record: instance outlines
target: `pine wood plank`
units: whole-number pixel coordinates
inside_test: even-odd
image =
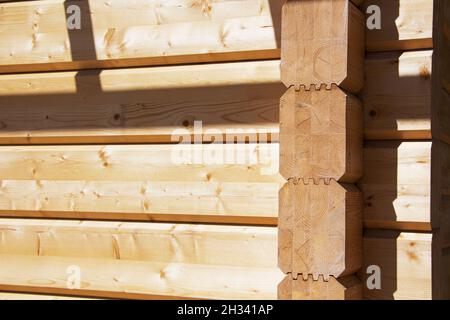
[[[406,230],[431,231],[433,218],[431,208],[431,192],[432,142],[389,142],[367,142],[364,151],[364,176],[358,184],[364,195],[364,223],[366,227],[387,229]]]
[[[432,299],[433,284],[432,283],[432,264],[436,262],[432,258],[432,234],[426,233],[414,233],[370,230],[365,232],[364,243],[364,264],[360,274],[363,282],[364,297],[367,299],[394,299],[398,300],[413,299]],[[369,265],[378,265],[381,269],[381,289],[369,290],[365,284],[368,275],[365,271]]]
[[[232,61],[248,59],[269,59],[279,57],[279,38],[281,1],[258,0],[220,1],[199,1],[179,0],[167,2],[138,0],[134,1],[113,0],[106,3],[94,0],[80,1],[47,0],[10,3],[3,3],[0,8],[1,24],[0,72],[23,72],[135,66],[203,62]],[[73,4],[79,5],[81,12],[81,30],[69,30],[66,26],[66,8]]]
[[[430,139],[432,126],[431,91],[432,85],[431,81],[432,67],[432,51],[414,51],[412,52],[373,54],[368,55],[365,65],[366,85],[362,93],[362,100],[364,107],[365,129],[365,138],[372,140],[415,139]]]
[[[368,6],[375,5],[379,6],[381,13],[381,29],[366,30],[366,47],[368,51],[383,51],[406,50],[428,49],[433,47],[433,4],[434,0],[365,0],[361,8],[365,13]]]
[[[276,286],[283,276],[276,266],[277,243],[275,227],[227,226],[191,224],[133,223],[89,221],[0,219],[0,258],[2,262],[0,268],[0,289],[10,291],[115,298],[186,298],[235,299],[271,299],[276,297]],[[69,266],[79,266],[81,271],[81,288],[71,290],[65,285],[68,278],[66,271]],[[200,278],[206,280],[202,284]]]
[[[208,182],[160,181],[98,181],[74,180],[70,181],[52,180],[2,180],[1,187],[2,196],[0,200],[0,216],[13,217],[69,218],[90,219],[160,221],[177,221],[258,224],[276,224],[278,200],[277,193],[280,184],[266,183],[223,182]]]
[[[278,113],[279,97],[285,92],[280,80],[279,61],[252,62],[130,69],[104,70],[99,73],[93,71],[0,75],[0,144],[138,143],[168,143],[198,139],[211,141],[207,134],[222,134],[222,140],[257,141],[278,140]],[[202,127],[194,126],[194,121],[202,121]]]
[[[93,259],[139,261],[244,267],[263,268],[276,268],[277,250],[276,236],[276,227],[260,227],[219,225],[119,222],[64,220],[2,219],[0,221],[0,254],[49,257],[86,258]]]
[[[278,173],[278,144],[209,144],[205,145],[112,145],[86,146],[36,146],[0,147],[0,216],[49,217],[103,219],[216,222],[262,224],[276,224],[278,200],[277,192],[284,181]]]
[[[160,299],[188,298],[231,299],[276,299],[276,284],[281,281],[282,275],[278,269],[272,268],[226,267],[208,265],[115,260],[61,257],[51,257],[16,255],[0,255],[0,290],[7,291],[27,292],[51,294],[67,294],[107,298]],[[67,289],[67,268],[73,265],[81,267],[81,289]]]
[[[20,146],[0,146],[0,180],[55,180],[66,181],[75,180],[98,181],[158,181],[175,182],[181,180],[185,182],[246,182],[283,183],[282,179],[278,172],[278,166],[279,144],[224,144],[215,143],[211,144],[189,144],[169,145],[165,144],[149,145],[110,145]]]

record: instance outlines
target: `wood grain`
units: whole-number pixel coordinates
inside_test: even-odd
[[[368,51],[384,51],[407,50],[428,49],[433,47],[433,3],[436,0],[365,0],[361,8],[365,13],[368,6],[377,5],[381,11],[381,29],[366,30],[366,47]]]
[[[0,255],[1,262],[0,267],[0,290],[7,291],[27,292],[53,294],[67,294],[107,298],[162,299],[276,299],[276,287],[282,278],[282,274],[275,268],[226,267],[209,265],[135,261],[61,257],[52,257],[17,255]],[[72,265],[81,267],[81,287],[77,289],[68,289],[67,284],[67,268]]]
[[[305,279],[311,274],[316,281],[320,274],[327,282],[331,275],[336,278],[354,273],[361,267],[361,249],[360,245],[362,234],[361,209],[361,196],[355,185],[345,184],[340,184],[332,180],[328,186],[322,182],[317,184],[311,183],[305,184],[300,180],[298,184],[290,180],[280,192],[280,199],[291,200],[280,203],[279,240],[280,254],[279,265],[284,272],[292,272],[294,277],[300,276]],[[288,216],[294,214],[293,218]]]
[[[319,86],[323,84],[331,85],[333,83],[351,92],[356,93],[362,89],[364,82],[363,76],[364,46],[364,16],[349,0],[304,1],[290,0],[283,6],[282,33],[281,41],[282,53],[281,77],[283,82],[287,87],[304,85],[308,88],[312,85]]]
[[[111,0],[106,3],[93,0],[87,1],[74,1],[53,0],[49,1],[33,1],[1,4],[0,11],[2,26],[0,56],[0,72],[4,73],[55,70],[64,70],[190,63],[279,58],[279,42],[281,2],[276,0],[202,1],[177,0],[168,2],[136,0],[132,2],[120,0]],[[81,8],[81,30],[68,30],[66,26],[66,9],[74,3]]]
[[[293,178],[316,178],[333,179],[343,182],[355,182],[362,176],[362,166],[363,122],[362,107],[357,98],[344,92],[333,84],[331,90],[326,90],[324,86],[319,90],[312,90],[308,91],[302,88],[298,92],[292,87],[281,97],[280,112],[280,172],[286,179]]]
[[[263,227],[216,225],[186,224],[109,222],[101,221],[12,219],[1,218],[0,223],[0,254],[49,257],[87,258],[109,260],[141,261],[208,265],[235,266],[261,268],[275,268],[277,251],[276,242],[276,227]]]
[[[373,230],[365,232],[364,243],[364,265],[361,271],[361,277],[363,282],[364,296],[367,299],[381,299],[385,300],[390,299],[402,300],[409,299],[431,299],[433,290],[432,285],[432,264],[436,262],[432,258],[432,234],[428,233],[395,232],[391,231],[380,231]],[[371,265],[375,265],[380,267],[381,271],[381,289],[368,290],[365,284],[368,275],[365,270]]]
[[[181,180],[185,182],[246,182],[283,183],[282,179],[278,172],[279,163],[279,144],[225,144],[214,143],[210,144],[189,144],[169,145],[165,144],[147,145],[110,145],[20,146],[0,146],[0,180],[47,180],[70,181],[76,180],[95,181],[155,181],[175,182]]]
[[[18,217],[65,218],[121,220],[170,221],[263,224],[276,224],[278,200],[277,193],[279,184],[263,183],[229,182],[214,182],[154,181],[91,181],[75,180],[71,181],[49,180],[2,180],[1,186],[0,211],[0,216]]]
[[[378,142],[366,143],[364,151],[364,175],[359,185],[364,195],[364,222],[366,227],[401,230],[432,231],[431,190],[432,142],[419,142],[405,141],[403,142]]]
[[[279,61],[254,62],[132,69],[104,70],[99,73],[92,71],[5,75],[0,75],[0,144],[132,143],[168,143],[198,139],[209,142],[213,133],[231,141],[278,141],[278,103],[284,89],[280,81]],[[194,127],[195,121],[201,121],[201,127]]]
[[[432,126],[431,92],[432,84],[432,51],[412,51],[412,52],[373,54],[368,55],[365,65],[366,85],[362,93],[362,101],[364,106],[365,138],[372,140],[415,139],[429,139],[433,136],[431,132]]]

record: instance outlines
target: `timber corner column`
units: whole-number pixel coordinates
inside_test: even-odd
[[[278,288],[278,299],[362,299],[362,284],[355,274],[362,266],[362,195],[354,183],[362,177],[363,113],[361,103],[355,95],[363,88],[363,69],[365,50],[365,17],[357,7],[360,1],[338,0],[288,0],[283,7],[281,51],[281,79],[288,89],[280,101],[280,172],[287,181],[280,191],[279,200],[279,267],[287,275]]]

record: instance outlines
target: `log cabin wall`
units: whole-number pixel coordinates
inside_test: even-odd
[[[190,1],[84,1],[40,0],[0,2],[0,298],[118,298],[305,299],[318,298],[413,299],[450,298],[450,181],[448,48],[449,2],[444,0],[289,1],[284,10],[280,0]],[[374,4],[381,8],[381,30],[360,29],[367,6]],[[66,29],[67,10],[73,3],[81,8],[81,30]],[[368,265],[381,267],[381,290],[367,289]],[[249,159],[242,161],[205,162],[202,155],[243,154]],[[313,64],[315,40],[311,35],[326,39],[333,46]],[[81,269],[81,285],[70,289],[67,281],[72,266]],[[173,149],[187,152],[189,158],[174,162]],[[299,125],[298,120],[315,118],[328,120]],[[326,20],[307,13],[318,7],[318,16],[326,14]],[[285,26],[290,24],[307,24],[302,30]],[[197,144],[178,146],[179,138]],[[365,33],[365,61],[360,56]],[[228,130],[235,144],[225,144]],[[212,136],[224,138],[212,144]],[[313,245],[300,246],[308,238]]]
[[[146,298],[275,299],[282,274],[277,267],[277,229],[278,193],[282,180],[278,172],[278,103],[283,91],[279,73],[281,2],[264,0],[214,1],[123,1],[71,1],[42,1],[10,2],[0,4],[0,124],[0,216],[0,291],[39,295],[45,299],[56,295],[109,298]],[[72,4],[81,10],[81,29],[68,30],[66,23]],[[68,288],[67,281],[74,266],[81,271],[79,286]],[[219,138],[230,139],[237,143],[219,144]],[[197,143],[180,145],[180,139]]]
[[[361,268],[362,260],[362,194],[355,184],[362,176],[363,112],[361,103],[356,96],[364,87],[365,21],[363,14],[351,0],[306,1],[290,0],[283,6],[281,48],[281,80],[288,89],[281,99],[280,108],[280,172],[287,181],[279,193],[279,267],[287,275],[279,287],[279,299],[362,299],[362,284],[355,274]]]
[[[365,136],[364,159],[364,176],[359,185],[364,193],[364,265],[361,271],[361,278],[366,279],[366,266],[377,265],[381,267],[382,290],[369,290],[365,287],[364,296],[371,299],[450,299],[450,271],[448,243],[449,219],[448,190],[450,183],[448,172],[449,166],[449,113],[450,107],[448,97],[448,51],[449,2],[436,0],[392,1],[364,1],[363,8],[376,3],[382,10],[382,30],[367,30],[366,84],[361,96],[364,106]]]

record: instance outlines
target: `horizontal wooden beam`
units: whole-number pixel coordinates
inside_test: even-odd
[[[365,129],[365,138],[372,140],[417,139],[428,139],[432,137],[431,129],[432,125],[431,90],[432,51],[415,51],[411,52],[372,54],[368,55],[365,65],[366,85],[362,94],[362,99],[364,107]]]
[[[0,117],[0,144],[141,143],[167,143],[199,139],[211,142],[210,134],[221,135],[223,140],[258,141],[278,140],[278,111],[279,97],[285,92],[280,80],[279,61],[261,61],[185,66],[91,71],[29,74],[17,75],[0,75],[0,103],[2,110]],[[201,126],[195,126],[195,121],[201,121]]]
[[[2,196],[0,200],[0,216],[22,217],[45,217],[166,221],[185,221],[227,223],[276,224],[278,201],[278,190],[284,181],[278,173],[278,144],[211,144],[207,145],[154,145],[48,146],[1,147],[0,166],[0,188]]]
[[[360,273],[361,278],[363,282],[364,296],[367,299],[394,299],[398,300],[411,299],[431,299],[433,290],[432,265],[436,262],[432,257],[433,235],[430,233],[416,233],[404,232],[382,231],[370,230],[372,231],[366,231],[363,243],[364,251],[364,265]],[[373,271],[367,272],[368,266],[378,266],[381,273],[380,289],[369,289],[366,284],[367,278],[371,275]]]
[[[178,296],[185,298],[214,298],[275,299],[277,282],[284,276],[277,270],[277,229],[264,227],[185,225],[150,223],[132,223],[85,221],[20,220],[2,218],[0,222],[2,242],[0,249],[0,290],[33,293],[125,298],[166,298]],[[432,234],[425,233],[366,231],[364,238],[364,266],[360,274],[366,298],[400,299],[417,298],[430,298],[433,285],[431,276],[432,262],[431,258]],[[80,265],[82,272],[82,289],[73,291],[66,288],[67,268],[71,265]],[[366,289],[367,269],[369,265],[381,266],[381,290],[370,290]],[[171,283],[177,283],[175,291],[169,292],[172,287]],[[157,259],[162,263],[151,262]],[[297,281],[303,281],[301,276]],[[194,251],[193,240],[196,244]]]
[[[279,42],[281,11],[282,2],[275,0],[214,1],[214,3],[192,2],[181,0],[159,3],[141,0],[131,3],[121,0],[113,0],[106,3],[95,1],[73,1],[54,0],[50,1],[32,1],[0,4],[2,25],[0,56],[0,72],[23,72],[135,66],[244,60],[249,59],[269,59],[279,57]],[[79,30],[68,30],[66,22],[73,12],[67,13],[67,9],[74,4],[80,8],[81,25]]]
[[[367,142],[364,151],[364,176],[359,184],[364,194],[364,223],[366,228],[389,229],[407,231],[430,231],[441,229],[441,240],[450,245],[450,192],[449,188],[450,182],[450,146],[435,139],[427,142],[410,141],[396,142]]]
[[[244,141],[278,141],[280,119],[278,105],[284,89],[280,79],[279,61],[270,61],[133,69],[105,70],[98,74],[89,71],[14,75],[0,75],[0,102],[2,109],[0,116],[0,144],[155,143],[170,143],[180,138],[194,140],[195,136],[209,142],[211,138],[204,134],[207,129],[223,137]],[[431,51],[417,51],[398,54],[370,54],[366,61],[366,86],[362,95],[365,123],[364,134],[367,139],[430,139],[432,126],[431,89]],[[433,112],[435,124],[445,122],[445,107]],[[202,121],[201,133],[195,134],[193,121]],[[432,134],[442,136],[445,130],[437,130]]]
[[[176,182],[181,180],[185,182],[208,182],[283,183],[284,179],[278,173],[278,164],[279,144],[274,143],[260,144],[253,143],[247,144],[231,144],[214,143],[210,144],[163,144],[145,145],[141,144],[127,145],[107,145],[23,146],[0,146],[0,180],[13,180],[102,181],[121,181]]]
[[[366,47],[368,51],[384,51],[407,50],[428,49],[433,47],[433,4],[434,0],[365,0],[361,9],[366,13],[368,7],[375,5],[380,8],[380,15],[381,29],[368,29],[366,32]],[[369,11],[368,17],[374,14],[374,11]]]
[[[2,196],[0,203],[0,216],[15,217],[59,217],[64,218],[161,221],[182,221],[228,223],[272,224],[276,222],[278,200],[276,195],[280,184],[274,183],[216,182],[153,181],[87,181],[79,180],[75,181],[49,180],[2,180],[1,186]]]
[[[143,0],[127,3],[122,0],[109,1],[107,5],[93,1],[84,3],[70,1],[64,6],[63,0],[2,3],[2,20],[7,31],[0,37],[1,47],[0,72],[27,72],[155,65],[263,59],[275,59],[280,57],[281,1],[273,0],[216,1],[209,6],[196,5],[189,7],[185,1],[179,0],[157,7]],[[382,27],[378,30],[367,30],[366,47],[371,51],[408,50],[432,48],[433,0],[369,0],[360,7],[364,13],[368,6],[374,4],[380,6]],[[66,9],[72,2],[78,4],[81,10],[81,30],[69,31],[66,26]],[[362,0],[355,1],[355,5],[360,5]]]
[[[0,223],[0,233],[2,240],[0,244],[0,254],[35,256],[48,256],[71,257],[113,260],[140,261],[231,266],[262,268],[275,268],[277,256],[276,238],[277,232],[275,227],[262,227],[219,225],[115,222],[95,221],[12,219],[1,218]]]
[[[2,241],[0,247],[0,289],[11,291],[121,298],[185,298],[272,299],[276,297],[276,286],[283,276],[276,266],[277,254],[276,227],[229,226],[110,222],[0,219],[0,234]],[[71,290],[65,285],[68,278],[66,271],[69,266],[79,266],[81,273],[81,288]]]
[[[85,296],[111,298],[154,299],[196,298],[201,299],[276,299],[276,285],[282,278],[282,273],[276,268],[228,267],[211,265],[117,260],[111,260],[69,257],[34,256],[20,255],[0,255],[1,262],[0,267],[0,290],[7,291],[27,292],[65,295],[69,294]],[[70,266],[78,266],[81,271],[81,288],[70,289],[67,284],[68,275],[67,271]]]
[[[369,228],[377,228],[403,230],[432,231],[431,192],[431,154],[432,142],[405,142],[378,142],[366,143],[364,150],[364,175],[359,185],[364,195],[364,225]]]

